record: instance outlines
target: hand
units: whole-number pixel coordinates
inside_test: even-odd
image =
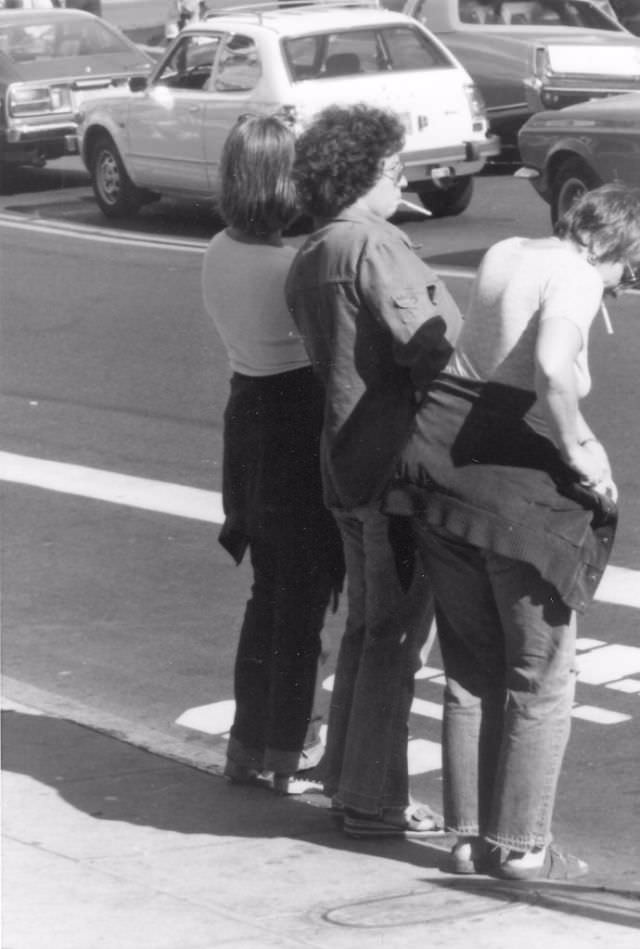
[[[602,444],[594,438],[590,438],[583,443],[575,446],[570,455],[568,461],[570,465],[580,476],[580,482],[600,493],[607,496],[616,502],[618,495],[618,491],[612,477],[611,468],[607,454]]]

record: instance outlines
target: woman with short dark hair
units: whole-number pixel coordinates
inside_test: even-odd
[[[404,145],[405,131],[400,119],[393,113],[380,109],[373,109],[367,106],[354,106],[347,113],[343,107],[336,106],[325,109],[299,138],[296,147],[296,160],[294,173],[300,201],[307,213],[320,220],[330,219],[365,195],[379,181],[383,160],[399,153]],[[397,199],[391,213],[397,208]]]
[[[402,522],[393,522],[379,511],[381,493],[412,422],[417,392],[446,364],[459,323],[459,311],[441,280],[418,256],[405,233],[388,221],[402,200],[404,127],[397,115],[371,106],[334,106],[323,110],[297,140],[294,173],[303,209],[317,220],[318,228],[298,251],[287,281],[288,303],[327,394],[321,454],[325,500],[336,516],[344,542],[348,584],[348,616],[337,662],[322,772],[324,789],[347,834],[354,837],[425,837],[441,832],[441,821],[430,807],[410,800],[408,760],[408,724],[416,671],[424,654],[433,615],[431,589],[424,572],[403,543],[390,543],[390,532],[399,542]]]
[[[449,364],[427,388],[387,499],[387,510],[413,510],[415,535],[435,591],[439,634],[446,677],[443,732],[443,775],[446,828],[459,836],[451,857],[454,872],[482,871],[506,879],[569,879],[587,872],[587,863],[552,846],[551,823],[558,778],[568,737],[575,684],[575,612],[583,612],[592,599],[609,557],[616,527],[616,490],[606,452],[579,409],[592,384],[587,360],[589,335],[605,294],[627,284],[640,258],[640,190],[612,183],[581,196],[558,225],[555,236],[536,239],[512,237],[489,248],[477,273],[466,318]]]
[[[231,388],[224,419],[223,501],[226,519],[219,540],[239,564],[248,546],[253,570],[252,595],[246,607],[235,663],[235,714],[227,750],[226,776],[234,783],[262,783],[266,772],[273,773],[272,786],[281,793],[297,793],[311,786],[297,774],[315,767],[323,751],[322,741],[310,728],[323,622],[328,604],[341,586],[343,566],[340,538],[322,501],[319,471],[319,437],[322,418],[322,395],[299,335],[284,302],[284,282],[295,250],[282,242],[282,230],[297,213],[296,190],[290,178],[295,146],[291,131],[275,117],[246,116],[237,122],[224,144],[220,168],[220,211],[228,226],[211,240],[205,255],[202,276],[204,302],[225,345],[232,371]]]

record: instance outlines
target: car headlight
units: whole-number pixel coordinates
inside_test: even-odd
[[[68,112],[72,108],[69,88],[63,85],[54,86],[11,85],[8,90],[7,101],[8,114],[14,117],[25,117],[51,113]]]

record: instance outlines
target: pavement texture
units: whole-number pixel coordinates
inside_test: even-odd
[[[639,895],[584,883],[507,884],[481,876],[457,877],[445,871],[452,839],[350,841],[327,815],[328,800],[319,794],[284,799],[267,790],[230,786],[215,769],[191,765],[165,754],[156,754],[100,730],[4,696],[2,704],[2,803],[3,949],[333,949],[468,949],[537,949],[541,944],[547,949],[638,949],[640,909]]]

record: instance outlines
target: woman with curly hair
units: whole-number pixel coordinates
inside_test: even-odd
[[[446,828],[458,835],[450,868],[459,873],[485,872],[506,879],[569,879],[586,873],[587,864],[552,844],[551,823],[558,779],[569,734],[575,683],[575,614],[588,608],[610,555],[616,524],[616,488],[606,452],[579,408],[591,385],[588,363],[589,336],[605,293],[628,283],[640,259],[640,190],[613,183],[582,195],[559,223],[553,236],[534,239],[513,236],[489,248],[476,275],[467,317],[448,366],[426,389],[410,438],[401,454],[394,486],[388,493],[387,510],[413,510],[415,534],[436,595],[438,630],[446,677],[443,730],[443,785]]]
[[[226,347],[232,374],[224,421],[223,494],[225,520],[219,540],[239,564],[248,546],[253,572],[252,594],[246,607],[235,661],[234,684],[236,708],[228,745],[225,775],[235,784],[269,783],[280,793],[298,793],[310,786],[303,778],[321,759],[323,745],[311,718],[325,612],[342,584],[343,562],[340,537],[322,499],[319,471],[319,440],[322,421],[322,392],[284,301],[284,282],[295,251],[283,243],[281,233],[299,209],[291,176],[295,145],[291,131],[275,117],[247,116],[237,122],[225,142],[221,159],[221,213],[228,227],[214,237],[206,250],[202,275],[204,303]]]
[[[322,772],[325,792],[350,836],[422,836],[441,832],[439,819],[429,807],[411,804],[408,783],[408,724],[415,672],[432,623],[433,609],[429,581],[400,544],[390,544],[390,530],[398,538],[397,524],[379,512],[380,495],[411,424],[417,393],[446,363],[460,322],[457,307],[438,277],[417,256],[404,232],[387,221],[397,208],[405,181],[400,153],[404,143],[404,127],[394,114],[366,105],[326,108],[297,140],[294,174],[302,207],[319,224],[297,254],[287,280],[287,301],[326,393],[321,458],[325,501],[336,517],[344,543],[348,588],[348,616],[337,662]]]

